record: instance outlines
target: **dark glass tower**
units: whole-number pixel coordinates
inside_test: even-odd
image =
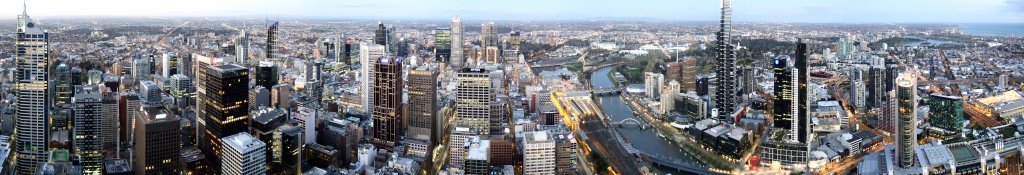
[[[276,36],[277,35],[279,22],[275,22],[271,24],[270,24],[267,29],[266,50],[265,48],[266,55],[265,55],[267,60],[271,60],[276,57],[275,56],[276,46],[277,41]]]
[[[435,59],[440,62],[447,63],[451,56],[451,46],[452,42],[451,37],[451,29],[446,27],[441,27],[434,30],[434,40],[435,38],[434,47]]]
[[[802,39],[799,39],[796,48],[794,64],[796,71],[796,85],[797,109],[795,117],[798,126],[795,127],[797,134],[797,140],[801,143],[809,143],[811,128],[810,113],[809,109],[810,102],[808,97],[809,93],[808,88],[808,82],[809,74],[807,61],[809,55],[807,45]]]
[[[408,102],[410,106],[408,106],[409,122],[410,127],[409,131],[412,138],[422,138],[426,137],[430,145],[434,145],[441,137],[440,131],[442,124],[447,121],[436,115],[438,108],[437,101],[438,77],[439,73],[437,67],[429,66],[421,66],[411,70],[408,74]]]
[[[373,42],[376,44],[381,45],[388,46],[388,37],[388,30],[386,26],[381,22],[378,23],[378,27],[375,31],[375,34]]]
[[[199,148],[207,155],[206,157],[212,170],[221,171],[220,160],[223,145],[222,138],[242,132],[246,132],[249,126],[248,107],[248,84],[249,80],[248,69],[234,64],[227,64],[225,65],[216,65],[208,66],[205,72],[206,75],[197,81],[197,89],[206,93],[201,93],[196,97],[202,99],[201,104],[197,104],[198,112],[197,111],[199,138]]]
[[[278,69],[274,62],[265,61],[261,61],[256,69],[256,73],[255,77],[257,86],[261,86],[267,89],[272,89],[274,85],[277,85],[279,80]]]
[[[401,58],[393,57],[383,57],[374,61],[377,61],[372,72],[375,76],[373,83],[372,90],[373,99],[372,104],[372,117],[373,122],[372,135],[373,135],[372,142],[376,147],[394,151],[392,149],[403,134],[402,109],[403,86],[402,73],[402,62]]]
[[[720,27],[720,31],[716,32],[716,51],[717,65],[716,70],[717,88],[715,94],[715,100],[719,114],[718,119],[724,122],[732,123],[728,116],[735,110],[737,89],[736,91],[736,58],[735,49],[731,39],[731,26],[732,0],[722,0]]]
[[[772,63],[772,69],[775,77],[773,90],[774,92],[773,102],[774,108],[773,112],[774,120],[773,125],[775,128],[790,129],[794,124],[793,120],[796,107],[794,99],[793,100],[795,94],[794,89],[796,85],[793,76],[795,70],[793,68],[791,64],[790,57],[786,55],[775,57]]]
[[[916,128],[917,114],[916,110],[917,106],[917,83],[918,75],[916,71],[908,68],[908,70],[900,74],[896,79],[896,95],[898,114],[895,120],[896,124],[896,156],[896,161],[898,166],[906,168],[914,166],[916,158],[916,152],[917,136],[915,132]]]

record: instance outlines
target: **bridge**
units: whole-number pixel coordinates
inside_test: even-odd
[[[651,125],[646,123],[641,122],[633,118],[628,118],[620,121],[615,121],[608,123],[611,125],[617,126],[621,127],[625,125],[636,126],[640,127],[641,129],[645,129],[649,127],[651,127]]]
[[[640,155],[654,165],[669,168],[688,173],[703,175],[726,175],[723,173],[711,171],[710,172],[709,167],[699,165],[695,162],[691,161],[685,161],[663,156],[659,155],[654,155],[646,153],[641,152]]]
[[[624,89],[625,88],[615,87],[610,87],[606,88],[599,88],[591,89],[591,93],[598,96],[612,95],[616,95],[621,94],[621,93]]]
[[[968,83],[975,83],[990,82],[994,82],[998,81],[998,77],[994,77],[992,78],[970,78],[966,79],[946,80],[933,80],[921,81],[917,83],[920,85],[943,84],[949,84],[953,83],[957,84]]]

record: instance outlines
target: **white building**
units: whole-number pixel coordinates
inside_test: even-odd
[[[153,81],[145,80],[140,82],[140,98],[145,105],[158,106],[162,103],[162,92],[158,85],[156,85]]]
[[[265,174],[266,160],[266,144],[245,132],[240,133],[223,138],[222,143],[223,141],[222,173],[226,175],[242,175]]]
[[[671,80],[665,88],[660,98],[660,108],[661,108],[659,112],[663,114],[667,114],[669,112],[674,108],[674,103],[675,101],[674,96],[681,91],[681,87],[679,83],[675,80]]]
[[[525,175],[535,175],[554,174],[556,165],[555,158],[555,141],[547,131],[537,131],[535,132],[530,132],[525,134],[524,144],[523,165],[523,171]]]
[[[656,98],[660,97],[661,92],[661,88],[663,84],[664,77],[663,74],[658,73],[646,72],[644,73],[645,77],[645,84],[644,89],[646,94],[648,98]]]
[[[362,81],[362,91],[363,99],[362,103],[365,111],[370,113],[371,109],[370,101],[372,103],[373,97],[370,91],[372,87],[370,86],[374,79],[373,74],[370,73],[370,69],[375,66],[374,60],[383,57],[385,50],[385,46],[376,44],[362,43],[359,45],[360,51],[360,58]]]

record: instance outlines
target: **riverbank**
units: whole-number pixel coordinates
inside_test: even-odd
[[[641,106],[636,106],[640,102],[633,101],[632,98],[627,98],[624,94],[619,97],[624,101],[626,101],[631,110],[639,114],[640,119],[654,127],[657,133],[663,136],[672,136],[670,137],[662,137],[690,155],[696,155],[698,161],[706,165],[710,165],[713,169],[730,171],[735,169],[736,165],[720,156],[705,149],[699,147],[700,144],[693,141],[689,135],[685,135],[677,129],[673,127],[668,123],[658,121],[647,113]]]

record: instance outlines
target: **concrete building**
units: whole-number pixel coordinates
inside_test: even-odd
[[[15,142],[17,143],[15,169],[16,174],[30,174],[36,171],[38,165],[46,161],[48,147],[49,134],[45,125],[39,125],[51,120],[47,112],[51,107],[51,97],[47,83],[49,78],[47,70],[51,62],[48,47],[49,36],[47,31],[40,28],[27,14],[27,8],[18,17],[17,29],[14,36],[16,41],[15,48],[22,51],[17,52],[16,58],[17,62],[22,62],[16,68],[15,83],[18,88],[16,92],[16,104],[19,104],[14,112],[18,119],[15,123],[15,131],[17,135]]]
[[[495,96],[492,90],[492,80],[489,72],[482,68],[464,68],[457,74],[456,83],[456,119],[458,127],[466,127],[474,129],[480,132],[479,135],[489,135],[490,128],[491,104],[495,100]]]
[[[221,172],[226,175],[242,175],[263,174],[267,173],[265,168],[266,162],[265,156],[266,152],[266,144],[260,141],[256,138],[244,132],[225,137],[221,140],[224,144],[222,157],[223,163]]]
[[[180,169],[181,165],[180,158],[182,145],[181,140],[182,135],[181,122],[179,118],[172,114],[167,113],[163,107],[143,107],[135,120],[135,132],[137,135],[134,141],[133,165],[135,174],[140,175],[158,174],[169,175],[180,174]]]
[[[528,132],[524,134],[523,147],[523,173],[527,175],[536,175],[555,174],[556,160],[555,158],[556,146],[554,139],[547,131],[537,131],[535,132]]]
[[[647,97],[652,99],[660,97],[661,92],[664,82],[664,78],[662,74],[649,72],[645,72],[644,75],[645,79],[644,84],[644,91]]]
[[[896,157],[897,165],[904,168],[914,166],[915,162],[916,153],[915,149],[917,145],[916,123],[917,119],[917,83],[918,75],[916,70],[910,69],[898,75],[896,82],[897,87],[896,92],[896,96],[898,111],[898,118],[895,119],[896,125],[895,141],[896,147],[895,153]]]
[[[98,86],[93,85],[91,86],[79,86],[75,87],[75,95],[71,102],[74,104],[74,123],[72,131],[73,135],[72,140],[73,146],[72,148],[79,159],[84,174],[101,174],[103,171],[103,146],[101,136],[103,107],[102,94]]]
[[[372,86],[374,81],[374,74],[372,70],[376,67],[377,60],[382,57],[384,57],[385,51],[385,45],[361,43],[359,47],[360,51],[360,63],[362,66],[360,73],[362,78],[361,84],[362,86],[361,90],[364,109],[367,113],[371,112],[373,97],[371,91]]]
[[[405,127],[404,125],[403,98],[403,89],[404,85],[402,70],[402,58],[393,58],[383,57],[376,60],[373,73],[375,78],[372,87],[373,100],[372,107],[372,116],[373,126],[372,130],[373,136],[371,141],[379,148],[391,151],[396,151],[392,149],[403,135]]]

